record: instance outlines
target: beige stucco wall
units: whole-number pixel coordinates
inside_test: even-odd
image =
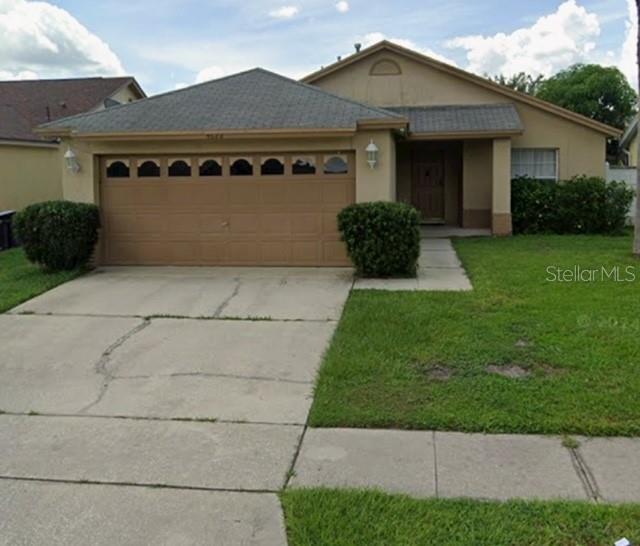
[[[491,220],[492,195],[493,159],[493,145],[492,140],[465,140],[463,144],[463,196],[462,203],[463,207],[462,222],[463,227],[478,228],[485,228],[490,226]]]
[[[525,129],[523,134],[512,138],[512,148],[531,147],[539,147],[554,148],[558,150],[558,170],[560,179],[567,179],[577,175],[605,176],[606,148],[606,137],[602,134],[581,125],[569,121],[525,104],[517,103],[517,108]]]
[[[492,232],[496,235],[509,235],[512,231],[511,208],[511,140],[508,138],[494,139],[492,144]]]
[[[98,161],[99,155],[130,155],[223,153],[290,152],[321,151],[331,153],[356,151],[356,201],[395,200],[395,142],[390,130],[383,131],[362,131],[353,136],[322,138],[285,138],[209,140],[123,141],[84,141],[72,139],[63,141],[64,150],[71,146],[81,166],[79,173],[72,173],[64,168],[62,172],[62,185],[65,199],[83,202],[99,202],[98,181],[99,183]],[[366,147],[372,138],[379,149],[379,165],[374,169],[370,169],[366,162]]]
[[[378,106],[420,106],[501,103],[514,102],[525,127],[524,134],[513,138],[512,147],[538,147],[557,148],[559,152],[559,178],[568,178],[581,174],[605,176],[606,136],[584,126],[462,79],[430,67],[404,56],[391,52],[381,51],[313,82],[317,86],[340,95]],[[371,69],[380,59],[392,59],[400,68],[402,74],[379,76],[370,74]]]
[[[367,131],[357,133],[353,140],[353,146],[356,152],[356,202],[379,201],[394,201],[396,197],[396,149],[395,140],[391,131]],[[373,170],[367,163],[367,157],[366,148],[372,139],[378,148],[378,164]]]
[[[62,198],[61,175],[61,150],[57,147],[36,147],[32,146],[1,144],[0,149],[0,210],[19,210],[32,203]]]

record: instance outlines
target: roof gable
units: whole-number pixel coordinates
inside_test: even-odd
[[[104,101],[125,87],[132,85],[141,98],[145,96],[133,77],[121,77],[105,78],[97,77],[92,78],[4,81],[0,81],[0,138],[15,140],[35,140],[40,141],[41,137],[33,132],[34,128],[41,124],[104,106]]]
[[[98,112],[83,114],[43,125],[41,129],[51,132],[61,129],[71,130],[78,134],[98,134],[203,133],[241,131],[355,129],[360,121],[366,120],[393,121],[400,123],[405,119],[400,115],[335,95],[315,87],[314,87],[259,68],[162,94],[124,105],[114,107]]]
[[[399,56],[410,60],[443,74],[476,87],[485,95],[492,94],[497,97],[497,102],[505,102],[505,97],[558,116],[609,136],[619,136],[620,130],[542,100],[525,94],[432,58],[385,40],[310,74],[301,80],[307,83],[320,85],[323,80],[329,79],[340,72],[348,70],[358,63],[370,57],[383,58],[385,53]],[[479,102],[487,102],[485,99]]]

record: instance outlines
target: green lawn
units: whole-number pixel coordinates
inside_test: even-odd
[[[532,236],[495,239],[460,239],[454,243],[476,289],[467,293],[430,293],[355,291],[351,296],[321,369],[310,419],[311,426],[385,427],[472,431],[532,433],[582,433],[592,435],[640,435],[640,262],[631,257],[631,237],[561,236]],[[619,266],[632,267],[637,276],[636,282],[548,283],[547,266],[588,268]],[[488,373],[486,367],[517,365],[531,375],[516,379]]]
[[[460,500],[419,500],[373,492],[310,489],[284,491],[282,498],[290,546],[536,546],[612,546],[614,542],[624,536],[633,541],[640,540],[640,505],[598,505],[575,502],[530,502],[516,501],[503,503]]]
[[[13,249],[0,252],[0,314],[25,301],[79,275],[80,271],[49,273],[44,271],[27,261],[21,249]]]

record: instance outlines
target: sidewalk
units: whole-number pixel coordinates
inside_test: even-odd
[[[556,436],[518,435],[490,435],[449,432],[351,429],[324,429],[308,428],[304,437],[291,482],[291,487],[330,487],[375,488],[394,493],[404,493],[416,497],[463,497],[504,500],[514,498],[537,499],[566,499],[611,502],[640,502],[640,438],[574,438],[580,444],[576,447]]]

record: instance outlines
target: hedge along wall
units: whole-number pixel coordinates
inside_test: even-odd
[[[512,212],[514,233],[599,234],[615,235],[624,233],[627,222],[628,211],[635,193],[622,182],[608,182],[601,178],[583,176],[564,181],[537,180],[529,178],[521,178],[512,180]]]

